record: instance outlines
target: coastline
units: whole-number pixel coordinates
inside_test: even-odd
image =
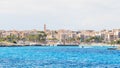
[[[97,46],[99,48],[103,47],[107,47],[107,50],[120,50],[120,45],[116,44],[116,45],[105,44],[101,43],[97,44],[99,43],[94,43],[90,44],[83,44],[75,45],[77,44],[73,45],[75,44],[71,45],[64,45],[62,44],[58,45],[54,45],[42,44],[31,44],[33,45],[27,44],[6,44],[2,45],[4,44],[0,45],[0,47],[25,47],[32,46],[45,47],[57,47],[55,46],[60,47],[70,47],[68,46],[73,47],[87,48],[93,48]]]
[[[54,45],[48,44],[36,44],[38,43],[34,44],[16,44],[12,43],[10,44],[6,43],[2,44],[0,42],[0,47],[18,47],[31,46],[115,46],[120,47],[120,45],[118,44],[113,45],[109,44],[99,43],[93,43],[89,44],[85,43],[79,44],[65,44],[67,45],[61,44],[52,44]]]

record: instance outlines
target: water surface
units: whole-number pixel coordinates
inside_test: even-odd
[[[120,51],[118,50],[107,50],[107,47],[90,47],[86,48],[74,47],[49,47],[33,46],[28,46],[26,47],[0,47],[0,68],[120,68]]]

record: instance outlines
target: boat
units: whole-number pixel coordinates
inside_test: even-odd
[[[117,50],[117,47],[115,46],[111,46],[113,47],[108,47],[107,50]]]
[[[57,42],[55,46],[80,46],[78,44],[74,43],[65,43],[65,41],[63,42],[59,41],[58,44]]]
[[[35,43],[30,43],[29,47],[30,46],[43,46],[41,44]]]
[[[57,46],[78,46],[80,45],[72,44],[64,44],[66,45],[62,44],[58,44]]]
[[[117,48],[106,48],[109,50],[117,50]]]

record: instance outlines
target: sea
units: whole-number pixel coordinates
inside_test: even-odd
[[[107,46],[85,46],[84,48],[80,46],[25,46],[23,47],[0,47],[0,68],[120,68],[120,50],[108,50],[109,47]]]

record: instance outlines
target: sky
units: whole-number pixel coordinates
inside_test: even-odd
[[[116,29],[120,28],[120,0],[0,0],[0,29],[9,30],[15,29],[18,30],[25,30],[34,29],[43,30],[44,23],[45,24],[47,25],[47,29],[55,30],[60,29],[81,30],[94,30],[111,29]]]

